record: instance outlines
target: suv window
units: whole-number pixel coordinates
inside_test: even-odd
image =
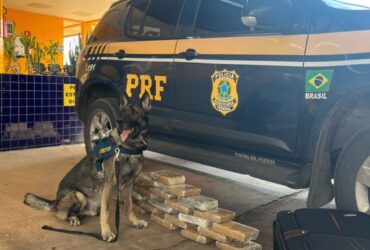
[[[129,25],[128,29],[128,33],[132,36],[144,38],[153,38],[157,39],[174,38],[175,36],[177,24],[180,13],[184,0],[154,0],[150,1],[141,1],[141,3],[133,6],[128,17],[128,21]]]
[[[114,7],[109,10],[104,16],[98,24],[92,33],[87,43],[98,41],[108,41],[125,38],[125,36],[123,27],[125,18],[127,14],[127,3],[121,3]]]
[[[293,11],[294,8],[292,0],[206,0],[201,0],[199,11],[195,26],[194,35],[202,37],[229,36],[247,34],[286,32],[295,32],[302,29],[302,21],[304,18]],[[249,27],[244,24],[243,25],[242,16],[248,16],[255,17],[256,23],[255,27]]]
[[[145,14],[146,11],[148,6],[149,0],[144,0],[146,1],[141,1],[134,5],[131,9],[128,20],[128,33],[131,35],[136,37],[141,35],[142,31],[141,30]]]
[[[239,0],[202,0],[200,5],[199,12],[196,22],[195,29],[195,36],[216,36],[220,34],[235,33],[240,33],[245,32],[248,28],[244,26],[241,20],[241,16],[243,11],[243,1]]]

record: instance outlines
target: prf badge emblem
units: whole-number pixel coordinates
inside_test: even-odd
[[[223,70],[221,71],[215,71],[213,75],[211,76],[213,84],[213,88],[211,96],[211,102],[214,109],[221,113],[225,116],[230,113],[236,110],[238,106],[239,101],[237,89],[237,84],[239,79],[239,75],[234,71]]]

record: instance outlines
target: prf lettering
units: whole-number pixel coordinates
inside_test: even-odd
[[[127,74],[126,83],[126,93],[128,97],[132,97],[132,92],[138,88],[140,88],[140,98],[145,94],[143,93],[148,93],[150,97],[151,100],[160,101],[162,101],[162,94],[164,91],[164,85],[167,84],[167,77],[165,76],[154,76],[154,78],[153,78],[149,75],[145,75]],[[153,84],[155,87],[155,93],[152,93],[151,88],[152,90]]]

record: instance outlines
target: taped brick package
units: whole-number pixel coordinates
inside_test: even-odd
[[[171,214],[176,213],[178,212],[174,209],[165,205],[162,200],[156,199],[151,199],[150,201],[149,199],[149,204],[161,211],[165,213]]]
[[[183,229],[188,229],[190,228],[189,224],[180,220],[176,217],[173,215],[169,214],[165,214],[164,216],[165,220],[166,220],[175,225],[178,227],[182,228]]]
[[[151,194],[148,190],[143,187],[137,186],[134,187],[134,192],[138,194],[139,194],[144,197],[151,198]]]
[[[134,191],[132,194],[132,196],[135,200],[140,201],[144,201],[148,199],[148,197],[143,196],[140,194]]]
[[[157,196],[163,199],[169,200],[167,199],[173,199],[177,198],[177,196],[173,194],[168,193],[164,191],[164,187],[161,187],[157,188],[150,188],[149,190],[152,194]]]
[[[232,242],[228,244],[227,244],[220,242],[216,242],[216,247],[221,250],[262,250],[262,246],[260,244],[253,242],[249,242],[244,244],[240,242]]]
[[[142,202],[137,203],[139,204],[139,208],[140,207],[146,211],[153,214],[159,214],[160,212],[161,211],[156,208],[150,205],[148,202],[144,201]]]
[[[164,191],[168,193],[172,194],[182,197],[196,196],[201,194],[201,189],[197,187],[192,186],[192,185],[185,184],[181,184],[179,185],[169,186],[164,188]]]
[[[169,172],[165,170],[160,170],[162,171],[155,171],[150,173],[150,176],[155,180],[163,184],[168,185],[173,185],[184,184],[186,179],[185,180],[185,176],[183,175],[178,174]]]
[[[180,213],[179,216],[179,220],[192,224],[204,227],[207,227],[211,225],[212,223],[210,221],[197,217]]]
[[[157,188],[162,186],[159,182],[155,181],[151,178],[149,173],[145,172],[142,172],[137,178],[135,182],[137,184],[144,187],[153,188]]]
[[[224,243],[228,243],[230,242],[227,238],[226,236],[219,234],[211,230],[211,228],[198,226],[197,230],[199,234],[200,234],[207,237],[211,238],[219,242]]]
[[[175,225],[161,217],[161,215],[152,214],[151,216],[151,220],[164,227],[170,230],[174,230],[177,229],[176,225]]]
[[[228,222],[236,218],[236,213],[233,211],[228,210],[220,208],[216,208],[218,209],[215,209],[207,211],[194,211],[194,216],[195,216],[206,219],[212,222],[217,223],[223,223]]]
[[[218,202],[217,200],[206,196],[200,195],[197,196],[185,197],[180,198],[181,201],[188,204],[191,207],[195,209],[197,209],[201,211],[207,211],[209,210],[218,208]]]
[[[238,241],[243,242],[248,242],[252,240],[256,240],[259,234],[259,230],[236,222],[231,221],[226,223],[221,224],[215,223],[213,224],[212,229],[215,232],[226,236]]]
[[[186,238],[196,242],[199,243],[204,244],[208,244],[214,241],[214,240],[205,236],[200,235],[196,230],[192,229],[185,229],[181,230],[181,235]]]
[[[165,200],[165,205],[166,205],[170,207],[175,209],[184,214],[191,214],[193,213],[193,209],[187,204],[183,202],[175,200]]]

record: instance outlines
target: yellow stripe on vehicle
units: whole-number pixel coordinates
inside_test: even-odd
[[[309,40],[307,48],[307,55],[311,56],[330,55],[352,54],[361,53],[370,53],[370,30],[363,31],[340,32],[336,33],[313,34],[309,36]]]
[[[150,41],[128,42],[118,42],[110,44],[108,51],[112,54],[118,52],[119,50],[123,50],[128,54],[148,55],[152,54],[159,55],[173,55],[177,40],[161,40],[159,41]]]
[[[262,35],[258,36],[229,37],[215,38],[199,38],[174,40],[141,41],[127,42],[114,42],[105,48],[103,53],[108,53],[113,54],[120,50],[124,50],[126,54],[149,55],[172,55],[177,44],[176,53],[183,52],[190,48],[195,50],[201,55],[255,55],[288,56],[303,56],[306,47],[307,35],[281,35],[267,36]],[[311,56],[317,56],[365,53],[370,53],[370,30],[358,31],[317,34],[310,35],[307,47],[306,55]]]
[[[179,40],[177,50],[179,52],[185,51],[190,48],[195,49],[199,54],[216,55],[220,54],[221,55],[303,55],[304,53],[307,37],[307,35],[291,35],[287,36],[252,36],[238,37],[216,38]]]

